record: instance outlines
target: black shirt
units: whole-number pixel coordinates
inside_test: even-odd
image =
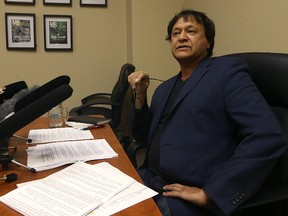
[[[181,90],[185,83],[186,82],[181,79],[181,76],[178,76],[178,78],[171,92],[164,110],[163,112],[157,128],[153,137],[152,138],[150,147],[148,155],[148,159],[149,169],[156,175],[163,177],[161,174],[160,165],[160,159],[161,155],[160,148],[160,143],[162,131],[163,127],[168,116],[172,108],[176,98]]]

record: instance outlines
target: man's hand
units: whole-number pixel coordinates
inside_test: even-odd
[[[128,76],[128,81],[132,88],[134,92],[135,106],[136,109],[141,109],[142,105],[143,106],[147,93],[147,89],[149,85],[149,74],[142,71],[138,71],[134,72]]]
[[[128,76],[128,81],[132,88],[133,89],[134,89],[137,94],[138,94],[142,92],[146,91],[149,85],[149,74],[142,71],[136,71],[134,72]]]
[[[192,203],[200,207],[204,207],[208,205],[209,203],[209,198],[206,193],[202,189],[195,187],[191,187],[179,184],[171,184],[163,187],[163,188],[166,192],[163,193],[163,196],[172,197],[177,197]]]

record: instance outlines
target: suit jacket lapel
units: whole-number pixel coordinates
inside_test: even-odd
[[[181,102],[189,92],[193,90],[193,89],[201,79],[207,72],[212,61],[212,59],[208,58],[207,58],[201,62],[197,67],[190,77],[186,82],[183,88],[180,92],[176,99],[176,100],[167,118],[169,118],[169,116]],[[178,73],[177,75],[168,80],[164,83],[162,83],[166,86],[162,90],[163,92],[159,95],[161,95],[162,103],[160,103],[156,104],[160,107],[156,108],[163,111],[169,97],[172,89],[179,75]],[[150,129],[151,131],[155,132],[156,128],[161,117],[162,113],[157,114],[159,115],[155,115]],[[151,135],[148,139],[149,143],[151,142],[152,133],[150,133]]]
[[[199,64],[193,72],[192,74],[186,82],[183,88],[180,92],[176,99],[172,109],[171,109],[170,113],[173,111],[189,92],[191,92],[194,88],[208,71],[209,69],[210,63],[211,65],[212,59],[210,58],[206,58]]]

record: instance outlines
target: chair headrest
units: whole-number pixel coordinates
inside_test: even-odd
[[[288,89],[288,54],[280,53],[251,52],[245,53],[238,53],[226,55],[227,56],[239,57],[245,60],[249,67],[249,72],[252,78],[256,84],[262,94],[267,101],[270,106],[284,107],[288,107],[288,95],[287,97]]]
[[[123,101],[128,89],[129,85],[128,81],[128,77],[131,73],[135,71],[135,66],[131,64],[127,63],[121,67],[121,68],[117,83],[115,85],[112,91],[112,100],[120,103]]]

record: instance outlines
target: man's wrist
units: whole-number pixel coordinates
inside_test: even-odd
[[[141,110],[141,109],[146,102],[146,93],[141,92],[141,93],[136,94],[135,92],[134,99],[134,105],[136,110]]]

